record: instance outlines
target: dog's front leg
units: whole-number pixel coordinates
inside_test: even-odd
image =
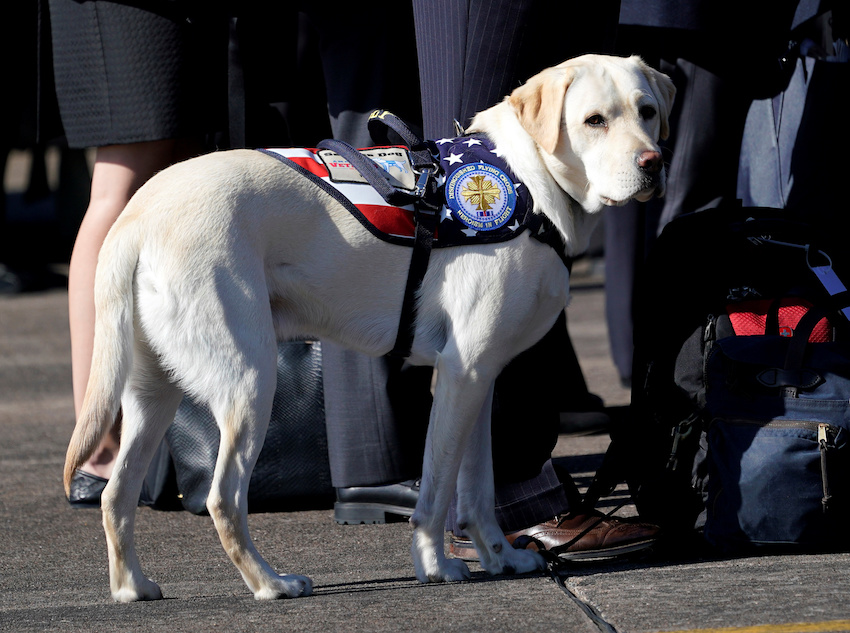
[[[537,552],[514,549],[507,540],[495,517],[495,499],[492,454],[491,420],[494,384],[481,410],[462,460],[457,484],[458,502],[458,525],[474,542],[482,567],[491,574],[502,574],[525,573],[545,568],[545,561]]]
[[[427,435],[419,500],[411,520],[414,527],[413,541],[411,550],[417,577],[421,582],[459,581],[469,578],[469,569],[462,560],[446,558],[444,547],[445,518],[454,494],[463,453],[479,414],[487,398],[494,378],[478,376],[473,371],[467,370],[441,356],[438,360],[435,395]]]

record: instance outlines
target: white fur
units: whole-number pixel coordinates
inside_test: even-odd
[[[133,545],[133,517],[144,475],[185,391],[211,407],[221,431],[221,445],[207,506],[224,547],[257,599],[308,595],[313,587],[307,577],[276,574],[255,549],[247,530],[246,489],[269,422],[276,375],[276,340],[315,335],[372,355],[387,354],[395,341],[410,250],[377,240],[329,196],[273,158],[252,150],[214,153],[176,165],[157,175],[135,195],[103,244],[97,275],[97,321],[94,356],[88,391],[66,458],[66,484],[113,423],[120,404],[124,417],[120,453],[102,500],[113,598],[120,602],[162,597],[159,587],[143,575]],[[470,575],[463,561],[446,558],[443,547],[444,515],[456,489],[459,516],[476,545],[484,569],[494,574],[531,571],[544,566],[539,554],[511,548],[495,521],[490,446],[490,412],[495,378],[512,358],[538,341],[551,327],[568,301],[568,273],[555,251],[524,234],[506,243],[434,250],[421,292],[411,362],[437,367],[435,399],[429,425],[420,498],[415,513],[412,553],[417,577],[423,582],[462,580]],[[584,249],[604,200],[619,203],[663,187],[663,173],[650,180],[636,164],[641,152],[654,151],[673,97],[672,83],[636,59],[584,56],[539,74],[501,103],[475,117],[471,128],[488,134],[533,195],[536,212],[546,214],[560,231],[570,256]],[[649,103],[660,113],[653,121],[637,116],[636,107]],[[584,124],[597,111],[607,118],[606,130]]]

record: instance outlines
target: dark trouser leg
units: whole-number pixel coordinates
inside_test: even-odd
[[[381,485],[419,477],[421,472],[424,437],[430,409],[430,384],[431,368],[413,367],[402,368],[398,362],[383,358],[372,358],[323,340],[323,368],[325,384],[325,401],[329,454],[333,485],[338,488]]]

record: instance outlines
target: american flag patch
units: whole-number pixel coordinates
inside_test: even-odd
[[[337,170],[332,175],[325,160],[320,155],[321,150],[310,148],[275,148],[260,151],[290,161],[322,183],[325,190],[333,190],[354,206],[368,223],[378,231],[388,236],[405,240],[413,240],[415,228],[412,205],[401,207],[389,205],[376,190],[363,180],[359,182],[353,177],[343,181],[339,178]],[[376,159],[376,164],[387,172],[386,164]],[[334,163],[331,168],[345,169],[346,165]],[[394,167],[391,163],[388,173],[393,176]]]

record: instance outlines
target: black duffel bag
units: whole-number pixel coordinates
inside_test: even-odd
[[[271,419],[263,447],[252,475],[248,492],[249,512],[288,510],[309,507],[331,507],[333,491],[329,466],[324,411],[321,348],[319,341],[289,341],[278,344],[277,388],[274,399]],[[173,423],[167,432],[166,439],[171,455],[178,494],[183,508],[195,514],[206,514],[206,501],[212,481],[220,440],[219,429],[209,409],[194,402],[187,395],[181,403]]]

